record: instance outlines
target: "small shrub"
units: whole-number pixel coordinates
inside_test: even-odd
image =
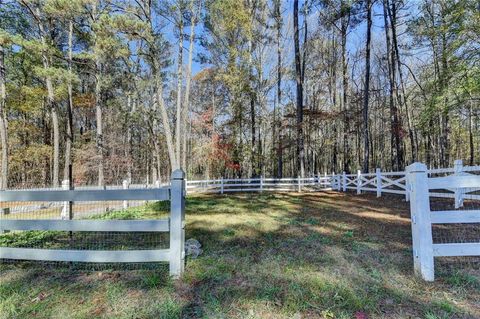
[[[353,230],[349,230],[345,232],[344,235],[345,238],[352,238],[354,237],[354,233]]]

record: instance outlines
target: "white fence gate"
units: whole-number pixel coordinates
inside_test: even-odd
[[[4,191],[0,191],[0,202],[59,202],[118,201],[136,200],[170,201],[170,217],[166,219],[148,220],[65,220],[39,219],[14,219],[4,218],[0,219],[0,233],[6,230],[11,231],[29,231],[33,230],[75,232],[169,232],[169,249],[133,250],[74,250],[0,247],[0,259],[72,262],[105,263],[133,263],[156,262],[169,262],[170,274],[175,277],[180,276],[184,270],[185,214],[185,183],[183,171],[177,170],[173,173],[170,187],[142,189],[90,190]],[[8,217],[13,215],[4,215]]]

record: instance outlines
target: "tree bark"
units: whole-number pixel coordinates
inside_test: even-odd
[[[370,56],[371,34],[372,21],[371,16],[371,0],[366,0],[367,12],[367,27],[365,68],[366,68],[365,75],[365,85],[363,105],[364,137],[364,147],[363,170],[364,173],[368,173],[369,169],[369,158],[370,154],[369,143],[369,124],[368,126],[369,114],[368,110],[369,104],[369,97],[370,75]]]
[[[282,81],[282,53],[280,40],[281,38],[282,19],[281,10],[281,0],[276,0],[275,3],[276,36],[277,52],[277,107],[275,111],[274,118],[274,137],[276,128],[278,125],[278,130],[276,133],[278,141],[277,150],[277,169],[276,174],[278,178],[283,178],[283,157],[282,134],[282,114],[281,110],[282,106],[282,93],[281,89]]]
[[[395,61],[395,53],[392,47],[389,28],[388,17],[389,6],[390,6],[389,0],[385,0],[383,5],[384,15],[385,31],[387,51],[387,55],[389,79],[389,100],[391,127],[391,148],[395,150],[395,152],[392,156],[392,167],[397,170],[403,169],[403,153],[400,134],[401,128],[397,107],[395,103],[396,88]]]
[[[1,162],[0,191],[8,188],[8,134],[8,121],[6,107],[6,77],[5,56],[5,52],[4,47],[0,45],[0,143],[2,151],[1,156]]]
[[[71,79],[73,75],[72,70],[72,60],[73,38],[73,21],[71,18],[69,22],[68,43],[68,69],[69,77],[67,85],[68,96],[67,111],[67,128],[65,146],[65,157],[64,174],[63,179],[65,180],[69,179],[69,168],[72,163],[71,156],[71,151],[73,143],[73,105],[73,92]]]
[[[41,19],[40,9],[37,6],[36,12],[42,47],[42,51],[41,53],[43,66],[46,72],[45,80],[47,91],[47,107],[50,112],[52,121],[53,137],[53,169],[52,186],[56,189],[59,185],[59,166],[60,156],[59,152],[60,144],[59,121],[57,107],[55,99],[55,94],[51,77],[49,74],[48,70],[50,67],[50,59],[47,54],[46,49],[47,44],[45,28]]]
[[[156,89],[155,102],[160,112],[161,117],[167,143],[167,147],[169,155],[171,166],[172,171],[180,168],[175,154],[173,142],[173,138],[171,129],[166,108],[165,107],[163,97],[163,88],[161,78],[161,74],[158,74],[162,71],[157,68],[156,80]]]
[[[190,99],[190,89],[192,73],[192,65],[193,55],[195,36],[195,29],[198,12],[200,12],[201,1],[199,2],[199,6],[197,10],[195,10],[194,5],[194,0],[191,0],[191,7],[192,13],[190,27],[189,48],[188,63],[186,75],[186,86],[185,90],[183,123],[184,128],[183,135],[183,140],[182,163],[182,167],[187,171],[187,138],[188,132],[187,127],[187,123],[189,119],[189,111],[190,107],[189,103]]]
[[[296,115],[297,137],[297,175],[304,177],[304,147],[303,124],[303,95],[302,68],[300,51],[299,32],[299,22],[298,13],[299,5],[298,0],[294,0],[294,7],[293,11],[294,17],[294,36],[295,58],[296,84]]]
[[[100,61],[97,56],[95,63],[95,68],[96,72],[95,77],[95,101],[96,123],[96,144],[98,160],[98,186],[105,186],[104,173],[104,148],[103,125],[103,112],[102,89],[101,85],[102,77],[102,66]]]
[[[409,107],[406,98],[406,92],[402,67],[399,48],[396,28],[397,18],[397,8],[395,3],[393,3],[392,8],[388,10],[389,15],[391,24],[392,36],[392,42],[393,46],[392,49],[394,52],[397,64],[398,72],[400,82],[401,96],[397,90],[399,97],[399,102],[403,104],[405,108],[405,113],[407,121],[408,130],[410,142],[411,157],[413,162],[417,161],[418,147],[412,122]]]
[[[337,54],[336,48],[335,33],[332,33],[331,48],[331,61],[334,61],[330,68],[330,77],[329,75],[330,80],[329,84],[330,88],[330,95],[333,107],[333,111],[336,111],[337,105]],[[338,119],[334,119],[333,126],[332,130],[333,130],[332,134],[334,142],[333,146],[332,155],[332,162],[330,167],[336,172],[338,167],[337,162],[337,154],[339,149],[338,144],[338,127],[337,123],[339,123]]]
[[[473,130],[473,122],[474,124],[473,117],[473,103],[471,100],[469,103],[469,119],[468,117],[469,127],[468,129],[469,133],[469,165],[472,166],[474,165],[475,157],[474,143]]]
[[[348,93],[349,85],[348,87],[347,60],[347,53],[346,49],[347,35],[347,31],[349,23],[350,18],[350,14],[348,9],[348,13],[344,13],[344,14],[341,18],[341,39],[342,61],[342,84],[343,94],[342,98],[343,104],[343,119],[344,123],[343,134],[343,171],[349,172],[350,168],[350,157],[349,134],[350,126],[348,112]],[[348,5],[343,2],[342,1],[341,7]]]
[[[182,129],[182,97],[183,75],[183,14],[182,10],[183,5],[179,5],[179,19],[178,23],[179,35],[178,43],[177,80],[177,91],[176,120],[176,133],[175,137],[176,153],[177,165],[181,165],[181,151]]]
[[[168,115],[163,98],[163,86],[161,68],[159,61],[158,50],[155,46],[155,42],[147,42],[150,58],[150,62],[154,79],[155,92],[153,100],[155,105],[159,112],[162,120],[162,123],[167,144],[167,148],[170,161],[171,171],[179,168],[179,164],[176,157],[175,151],[175,147],[173,143],[173,137]],[[149,24],[149,32],[152,37],[154,37],[153,30],[154,30],[152,18],[151,14],[152,8],[150,1],[146,1],[144,10],[145,17]]]

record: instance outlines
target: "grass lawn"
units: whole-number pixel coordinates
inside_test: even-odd
[[[267,318],[480,318],[480,272],[471,270],[439,275],[435,283],[427,283],[413,277],[408,207],[400,198],[386,197],[379,200],[369,195],[338,194],[333,193],[208,195],[197,195],[187,198],[187,238],[196,238],[202,243],[204,252],[198,259],[187,261],[185,276],[176,282],[168,279],[166,265],[156,269],[112,270],[105,269],[97,271],[49,267],[36,264],[0,264],[0,318]],[[164,205],[154,205],[147,208],[134,208],[124,213],[113,213],[114,217],[151,218],[165,215],[168,207]],[[12,238],[7,235],[0,235],[0,244]]]

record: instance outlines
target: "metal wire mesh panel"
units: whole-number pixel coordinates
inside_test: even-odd
[[[99,221],[161,220],[169,216],[169,202],[132,200],[126,201],[121,201],[50,202],[1,202],[0,226],[9,224],[13,221],[34,222],[41,222],[71,220],[92,222]],[[169,249],[169,232],[147,231],[98,231],[91,231],[87,228],[80,231],[34,230],[11,230],[0,231],[0,249],[13,248],[30,248],[46,250],[104,251],[140,251]],[[125,269],[138,268],[165,267],[149,263],[138,263],[132,262],[119,264],[113,263],[95,263],[52,261],[26,261],[14,259],[0,259],[2,263],[13,265],[29,263],[30,264],[91,269],[120,268]]]
[[[437,213],[447,211],[451,216],[457,212],[476,212],[480,211],[480,189],[476,188],[468,188],[460,189],[452,188],[452,189],[433,190],[436,197],[430,199],[430,207],[433,217]],[[480,223],[445,223],[443,224],[432,224],[432,232],[433,244],[475,243],[480,243]],[[465,272],[480,277],[480,256],[464,256],[460,257],[435,257],[435,266],[440,273]],[[452,176],[452,170],[434,170],[429,177],[435,177]],[[465,169],[469,171],[466,175],[480,176],[480,171],[468,168]]]

